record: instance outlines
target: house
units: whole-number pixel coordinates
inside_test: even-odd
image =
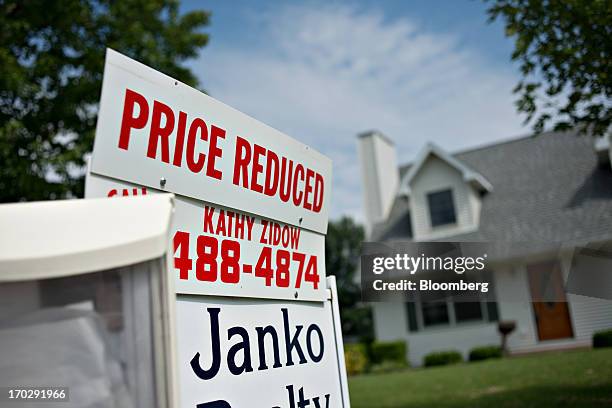
[[[594,331],[612,328],[612,301],[561,292],[562,302],[533,302],[540,296],[536,277],[545,274],[562,288],[567,279],[575,247],[596,244],[600,246],[612,243],[612,152],[609,139],[598,140],[572,132],[549,132],[536,136],[524,137],[453,153],[433,144],[427,144],[411,163],[398,167],[394,143],[380,132],[372,131],[359,135],[358,139],[362,176],[367,237],[369,241],[470,241],[524,244],[512,246],[515,250],[501,253],[489,264],[494,280],[494,297],[478,302],[456,303],[451,299],[436,302],[372,303],[376,338],[382,341],[405,339],[408,343],[408,358],[412,365],[420,366],[426,353],[454,348],[466,355],[473,347],[500,343],[497,325],[498,320],[513,320],[517,327],[508,339],[508,350],[514,354],[547,350],[589,346]]]

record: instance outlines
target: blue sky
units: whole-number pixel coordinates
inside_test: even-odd
[[[518,69],[510,60],[513,42],[504,37],[503,27],[499,22],[487,23],[486,5],[479,1],[462,0],[448,1],[300,1],[208,1],[187,1],[182,4],[183,11],[201,7],[212,12],[211,25],[205,30],[211,36],[209,45],[189,64],[211,96],[240,110],[311,146],[332,158],[334,164],[332,218],[347,214],[362,220],[362,196],[357,156],[356,133],[377,128],[396,142],[399,163],[409,162],[427,141],[433,141],[451,152],[528,133],[515,109],[512,90],[519,77]]]

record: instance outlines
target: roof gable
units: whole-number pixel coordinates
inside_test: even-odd
[[[425,147],[420,151],[415,160],[400,182],[399,195],[411,196],[411,183],[426,162],[430,155],[437,157],[455,169],[461,174],[464,181],[480,191],[485,192],[491,192],[493,188],[490,182],[483,176],[470,168],[462,162],[449,154],[441,148],[432,143],[427,143]]]

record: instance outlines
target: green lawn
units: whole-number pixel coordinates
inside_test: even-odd
[[[595,350],[571,351],[525,356],[425,369],[410,369],[394,373],[356,376],[349,379],[351,408],[465,407],[579,407],[612,407],[612,349],[599,349]]]

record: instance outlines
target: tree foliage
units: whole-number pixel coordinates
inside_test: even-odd
[[[541,132],[548,123],[552,122],[556,131],[576,127],[584,133],[588,132],[597,135],[604,134],[612,122],[612,2],[608,0],[485,0],[491,3],[488,12],[491,21],[500,18],[505,22],[506,35],[515,39],[515,46],[512,59],[518,61],[523,78],[514,89],[519,96],[517,103],[518,110],[527,115],[526,122],[532,122],[536,131]]]
[[[178,0],[63,0],[59,1],[27,0],[16,1],[0,0],[0,64],[2,71],[0,78],[0,202],[49,199],[82,195],[84,156],[92,147],[106,46],[112,48],[193,86],[198,84],[194,74],[182,64],[186,59],[195,57],[199,49],[207,44],[208,36],[200,30],[209,22],[209,13],[197,10],[180,16]]]
[[[360,250],[364,237],[364,232],[362,226],[358,225],[350,218],[345,216],[338,220],[329,223],[325,244],[326,268],[327,274],[336,276],[340,310],[344,334],[361,337],[370,337],[372,330],[372,321],[370,308],[360,304],[361,296],[359,283],[356,279],[356,274],[359,264]]]

